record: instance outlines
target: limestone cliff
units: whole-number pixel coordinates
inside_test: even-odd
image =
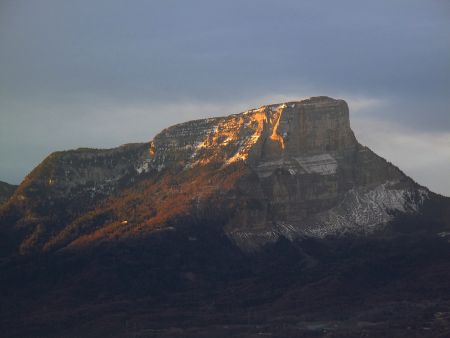
[[[316,97],[308,100],[265,106],[227,117],[193,121],[173,126],[163,131],[156,136],[152,144],[153,159],[152,164],[159,170],[169,166],[183,166],[191,168],[197,165],[216,162],[228,164],[241,160],[246,160],[250,164],[255,164],[272,160],[285,159],[308,154],[343,151],[356,145],[356,140],[350,128],[348,107],[344,100],[336,100],[325,97]]]
[[[398,169],[358,143],[350,127],[349,110],[345,101],[322,97],[316,97],[306,100],[266,106],[227,117],[188,122],[168,128],[157,136],[152,144],[152,165],[157,171],[171,166],[190,170],[201,165],[216,163],[223,167],[240,161],[246,163],[257,177],[241,198],[247,201],[241,209],[238,204],[232,218],[224,229],[241,247],[256,246],[276,240],[281,236],[292,238],[300,236],[316,236],[321,237],[349,232],[356,233],[369,233],[379,229],[390,220],[395,212],[417,212],[428,194],[427,190],[418,186]]]
[[[341,235],[349,233],[362,235],[380,230],[399,213],[410,214],[419,213],[424,202],[431,197],[429,191],[415,183],[397,168],[358,143],[350,127],[349,110],[345,101],[324,97],[314,97],[306,100],[265,106],[230,116],[186,122],[165,129],[148,144],[130,145],[111,150],[80,150],[53,154],[32,172],[21,185],[0,216],[0,224],[4,229],[13,227],[18,235],[22,251],[59,248],[76,244],[147,234],[164,229],[174,229],[188,219],[221,225],[228,236],[244,250],[253,250],[282,237],[293,239],[307,236],[318,237]]]

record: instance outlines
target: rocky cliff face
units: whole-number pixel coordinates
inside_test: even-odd
[[[268,164],[272,160],[288,159],[309,154],[321,154],[329,152],[341,152],[355,147],[356,141],[350,128],[348,107],[344,100],[336,100],[325,97],[319,97],[299,102],[294,102],[265,106],[227,117],[193,121],[173,126],[161,132],[152,143],[153,158],[152,165],[159,170],[169,166],[183,166],[187,169],[203,164],[212,163],[230,164],[239,161],[245,161],[254,166]]]
[[[367,234],[381,229],[398,213],[418,213],[430,194],[428,190],[417,185],[397,168],[358,143],[350,127],[349,110],[345,101],[322,97],[315,97],[306,100],[266,106],[230,116],[193,121],[173,126],[164,130],[149,144],[128,145],[109,150],[79,150],[52,154],[26,178],[3,211],[0,220],[2,228],[14,228],[23,251],[59,248],[64,246],[146,233],[170,228],[188,218],[220,224],[228,236],[244,250],[256,250],[266,243],[276,241],[280,238],[323,237],[347,234]]]
[[[152,144],[152,167],[159,171],[169,167],[177,167],[181,170],[191,170],[200,165],[215,164],[223,168],[238,162],[245,162],[256,179],[247,181],[242,203],[237,203],[235,212],[225,228],[228,234],[243,248],[257,247],[269,241],[275,241],[281,236],[293,239],[300,236],[322,237],[350,232],[363,234],[375,231],[391,220],[394,212],[418,212],[429,191],[418,186],[398,169],[358,143],[350,127],[349,110],[345,101],[322,97],[316,97],[307,100],[266,106],[228,117],[189,122],[169,128],[157,136]]]

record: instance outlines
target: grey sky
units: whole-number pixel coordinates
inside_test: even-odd
[[[112,147],[123,143],[149,140],[161,129],[175,123],[195,118],[235,113],[255,106],[316,95],[328,95],[345,99],[350,103],[352,125],[360,141],[400,167],[420,183],[440,193],[450,195],[450,5],[447,0],[309,1],[230,0],[226,1],[82,1],[42,0],[38,1],[0,0],[0,179],[16,183],[51,151],[85,146]]]

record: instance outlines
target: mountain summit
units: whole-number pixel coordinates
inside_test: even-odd
[[[191,121],[166,128],[149,143],[128,144],[114,149],[80,149],[53,153],[34,169],[0,208],[0,288],[1,292],[0,323],[4,337],[255,337],[263,335],[275,337],[382,337],[449,337],[450,331],[450,201],[417,184],[393,165],[358,143],[350,127],[349,110],[345,101],[320,96],[301,101],[269,105],[230,116]]]
[[[316,97],[303,101],[269,105],[226,117],[194,121],[177,125],[167,129],[156,136],[152,144],[154,153],[153,161],[160,168],[177,165],[184,165],[190,168],[198,164],[217,163],[229,164],[239,161],[245,161],[252,165],[273,160],[288,159],[306,154],[342,151],[354,145],[356,141],[350,126],[348,108],[344,100],[336,100],[326,97]]]

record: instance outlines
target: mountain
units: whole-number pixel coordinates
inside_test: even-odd
[[[4,213],[4,217],[20,234],[20,252],[51,250],[72,245],[133,236],[167,228],[169,223],[185,217],[205,220],[221,218],[225,233],[244,250],[255,250],[269,242],[276,242],[281,236],[292,239],[304,236],[321,238],[331,235],[371,233],[380,229],[392,218],[393,213],[417,213],[423,204],[433,196],[427,189],[419,186],[397,168],[358,143],[350,127],[348,107],[344,101],[320,96],[303,101],[265,106],[236,115],[188,122],[171,127],[158,134],[150,144],[132,144],[109,150],[82,149],[52,154],[27,177],[17,190]]]
[[[321,96],[301,101],[270,105],[229,116],[185,122],[165,129],[149,143],[131,144],[108,150],[82,149],[53,153],[29,174],[0,210],[1,277],[0,285],[4,298],[1,314],[4,332],[11,336],[72,336],[219,337],[223,336],[252,337],[260,333],[283,337],[336,336],[444,336],[450,332],[450,244],[450,200],[419,185],[393,165],[358,143],[350,127],[349,110],[345,101]]]
[[[16,185],[12,185],[5,182],[0,181],[0,206],[3,202],[4,204],[14,192],[17,187]]]

